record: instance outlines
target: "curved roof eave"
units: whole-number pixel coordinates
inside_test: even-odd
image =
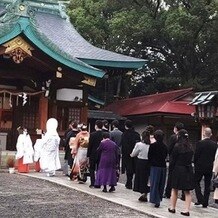
[[[12,31],[1,38],[0,39],[0,44],[2,44],[17,36],[22,33],[34,44],[41,50],[54,59],[63,64],[73,69],[81,72],[90,76],[93,76],[98,78],[102,78],[105,74],[105,72],[89,65],[80,60],[76,59],[76,61],[81,62],[81,64],[73,62],[73,61],[68,59],[53,51],[48,47],[41,42],[35,35],[31,28],[30,24],[29,19],[25,17],[21,17],[16,24]]]
[[[134,69],[138,69],[143,67],[147,62],[146,60],[136,61],[120,61],[104,60],[89,59],[83,58],[77,58],[82,61],[83,61],[88,64],[95,66],[103,66],[112,67],[121,68]]]
[[[36,31],[41,33],[53,43],[63,50],[68,54],[84,62],[93,66],[109,67],[121,68],[132,69],[136,69],[140,68],[144,66],[147,60],[142,59],[129,56],[118,53],[101,48],[95,46],[81,36],[72,23],[69,22],[59,16],[38,12],[37,12],[35,16],[35,21],[37,25],[36,27]]]

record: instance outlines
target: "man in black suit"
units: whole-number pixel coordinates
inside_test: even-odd
[[[132,189],[132,182],[133,176],[135,172],[135,158],[131,157],[130,156],[134,147],[136,143],[140,141],[140,137],[139,133],[136,132],[133,127],[132,121],[128,120],[126,120],[125,123],[125,127],[126,131],[123,133],[121,141],[122,157],[122,173],[125,173],[126,171],[127,180],[125,186],[128,189]]]
[[[90,173],[90,177],[91,183],[89,187],[92,188],[94,188],[95,178],[95,171],[97,168],[97,167],[99,160],[99,155],[97,151],[98,146],[99,148],[100,143],[103,138],[102,132],[102,128],[103,124],[102,121],[98,120],[95,123],[95,129],[96,131],[90,134],[89,143],[87,152],[87,156],[89,159],[89,165],[90,165],[89,169]]]
[[[205,128],[204,133],[204,139],[200,141],[196,144],[196,148],[194,157],[195,173],[195,189],[197,200],[198,201],[194,204],[197,205],[201,205],[206,208],[208,206],[208,202],[210,193],[210,184],[212,176],[212,172],[213,164],[217,147],[216,143],[210,139],[212,135],[212,132],[210,128]],[[204,178],[204,194],[202,194],[201,189],[200,183],[202,179],[203,176]]]
[[[113,120],[111,124],[112,124],[112,128],[114,129],[110,132],[110,139],[116,143],[119,148],[120,148],[121,144],[121,140],[123,132],[118,129],[119,125],[119,121],[117,120]]]

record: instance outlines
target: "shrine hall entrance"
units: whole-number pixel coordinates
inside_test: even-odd
[[[26,92],[25,98],[24,99],[23,92],[19,92],[6,90],[0,90],[0,137],[4,137],[6,144],[0,149],[5,150],[16,150],[16,143],[18,135],[17,127],[22,126],[26,127],[34,144],[37,138],[41,138],[41,134],[38,132],[46,131],[45,126],[47,119],[53,117],[58,120],[58,132],[61,137],[64,137],[64,132],[68,129],[68,125],[71,120],[74,120],[79,123],[84,122],[86,123],[87,117],[87,112],[86,114],[87,107],[84,107],[84,102],[73,102],[59,101],[49,100],[48,98],[44,97],[44,93],[39,92],[31,93]],[[40,131],[35,131],[38,129]]]
[[[7,134],[6,147],[7,150],[15,150],[16,146],[16,142],[18,135],[17,129],[19,126],[23,126],[27,128],[29,133],[34,141],[37,137],[36,133],[36,129],[39,128],[39,96],[31,96],[27,97],[25,105],[22,96],[15,95],[8,93],[10,92],[5,92],[0,94],[0,132],[3,133]]]

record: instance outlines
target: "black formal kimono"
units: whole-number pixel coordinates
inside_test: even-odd
[[[78,130],[71,130],[66,134],[65,145],[65,155],[64,159],[68,161],[68,166],[69,164],[70,168],[72,168],[73,162],[72,154],[71,153],[71,149],[69,145],[70,138],[72,137],[76,137],[77,133],[78,135]]]

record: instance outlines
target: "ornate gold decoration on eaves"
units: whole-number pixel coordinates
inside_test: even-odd
[[[83,83],[88,85],[93,86],[95,87],[96,83],[96,79],[92,77],[86,76],[84,76],[84,80],[80,81]]]
[[[2,45],[6,48],[5,53],[5,55],[9,55],[13,60],[16,64],[20,64],[26,57],[30,57],[32,56],[32,52],[31,51],[35,49],[25,41],[22,37],[19,36],[4,44]]]

